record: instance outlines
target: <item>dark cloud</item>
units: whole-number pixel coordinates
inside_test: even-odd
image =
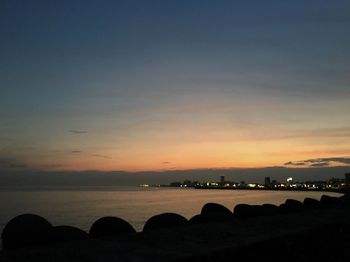
[[[72,150],[71,153],[75,154],[79,154],[83,152],[80,150]]]
[[[287,162],[283,165],[290,166],[301,166],[320,167],[326,167],[330,165],[331,163],[336,164],[341,164],[350,165],[350,157],[333,157],[331,158],[324,158],[310,159],[292,162],[292,161]]]
[[[82,130],[69,130],[68,132],[76,134],[83,134],[88,133],[88,131]]]
[[[161,163],[163,164],[168,164],[172,163],[168,161],[164,161],[164,162]]]
[[[309,166],[313,167],[326,167],[330,165],[330,163],[328,162],[321,162],[317,163],[314,163]]]
[[[91,154],[91,156],[96,157],[108,159],[112,159],[112,157],[106,155],[96,154]]]
[[[277,169],[275,168],[279,169],[287,168],[284,166],[268,166],[263,169]]]
[[[5,170],[3,169],[8,169],[12,170],[15,169],[23,169],[28,168],[28,165],[25,163],[21,161],[14,158],[8,158],[0,157],[0,169]]]
[[[50,164],[42,164],[37,167],[39,171],[40,170],[43,171],[47,171],[64,168],[66,166],[63,164],[56,163],[52,163]]]
[[[328,161],[341,163],[346,164],[350,164],[350,157],[338,157],[336,158],[322,158],[319,160],[324,161]]]
[[[303,166],[306,164],[303,162],[292,162],[290,161],[284,164],[284,165],[299,166]]]

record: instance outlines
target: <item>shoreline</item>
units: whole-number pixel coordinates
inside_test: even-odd
[[[278,188],[241,188],[235,187],[237,188],[225,187],[206,187],[202,186],[204,187],[195,187],[193,188],[201,190],[199,189],[209,190],[213,189],[222,190],[238,190],[257,191],[275,191],[300,192],[329,192],[343,194],[350,193],[350,189],[349,188],[343,189],[304,189],[286,188],[282,188],[284,189]]]
[[[292,188],[260,188],[238,187],[223,187],[217,186],[219,187],[203,186],[178,187],[176,186],[165,185],[153,186],[153,185],[146,188],[166,188],[182,189],[186,189],[207,190],[232,190],[253,191],[275,191],[279,192],[283,191],[290,192],[328,192],[333,193],[346,194],[350,193],[350,188],[336,189],[314,189]],[[139,187],[144,188],[143,186],[139,186]]]

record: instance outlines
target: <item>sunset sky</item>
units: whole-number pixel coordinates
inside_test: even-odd
[[[204,0],[114,1],[35,1],[3,0],[0,5],[0,170],[36,169],[41,170],[124,170],[128,171],[242,167],[249,168],[276,166],[295,167],[322,167],[350,165],[350,0],[308,1],[303,0],[283,1],[208,1]]]

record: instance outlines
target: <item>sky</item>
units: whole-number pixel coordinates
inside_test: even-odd
[[[325,168],[350,165],[350,2],[346,0],[322,1],[306,0],[280,1],[169,0],[127,1],[65,1],[36,1],[2,0],[0,4],[0,171],[27,170],[56,171],[113,170],[136,171],[153,171],[225,168],[261,168],[270,167],[299,168]]]

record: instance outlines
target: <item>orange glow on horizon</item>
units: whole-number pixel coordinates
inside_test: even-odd
[[[174,170],[197,169],[224,168],[260,168],[276,166],[284,166],[284,163],[291,161],[296,161],[304,159],[331,157],[340,155],[336,152],[332,153],[331,148],[317,148],[320,150],[314,150],[314,146],[288,141],[277,141],[243,142],[223,143],[205,143],[178,145],[169,146],[166,151],[163,146],[154,146],[152,147],[145,145],[139,149],[120,152],[111,150],[104,155],[100,154],[83,153],[79,154],[72,154],[61,158],[59,163],[48,157],[40,162],[33,161],[33,166],[41,169],[82,171],[87,170],[114,171],[118,170],[123,171],[153,171]]]

